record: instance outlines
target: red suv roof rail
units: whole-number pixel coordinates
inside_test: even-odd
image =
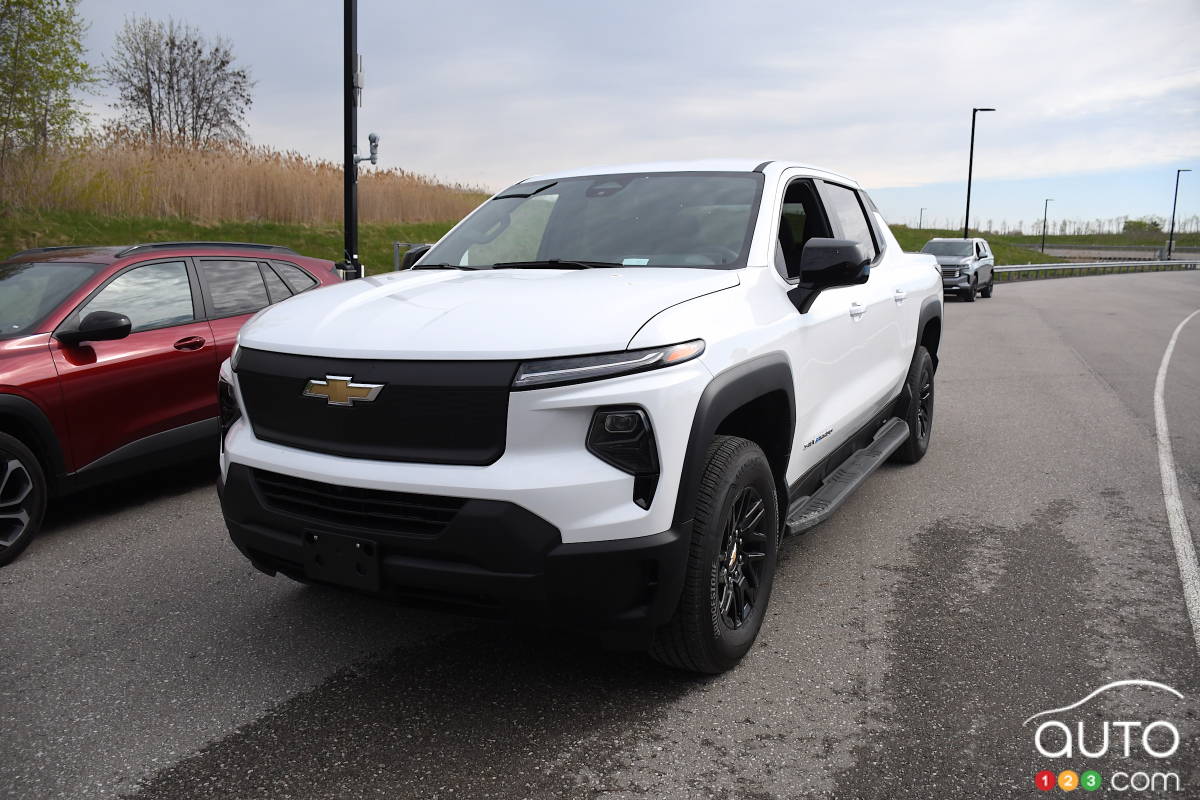
[[[133,245],[117,252],[116,257],[123,257],[134,252],[143,250],[211,247],[263,250],[284,253],[292,255],[300,255],[291,248],[278,245],[236,242],[197,241],[187,242],[173,242],[147,243]]]

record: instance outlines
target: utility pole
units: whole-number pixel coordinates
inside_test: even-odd
[[[362,269],[358,254],[357,205],[357,107],[361,97],[361,82],[360,61],[357,49],[357,0],[344,0],[344,219],[344,260],[342,265],[343,277],[350,279],[361,277]]]
[[[1044,215],[1041,242],[1041,251],[1044,255],[1045,249],[1045,244],[1047,228],[1048,212],[1048,203],[1054,200],[1052,198],[1047,198],[1044,202]]]
[[[972,114],[970,148],[968,174],[966,204],[966,212],[964,217],[963,234],[964,239],[969,238],[968,232],[971,195],[971,190],[973,167],[973,157],[976,117],[977,113],[994,111],[997,109],[991,108],[972,108]]]
[[[1169,238],[1167,252],[1167,260],[1171,260],[1173,252],[1173,243],[1175,222],[1180,176],[1182,172],[1188,172],[1193,171],[1190,169],[1178,169],[1177,171],[1171,219]]]
[[[923,227],[923,212],[928,209],[923,206],[920,210],[918,228],[920,231]]]

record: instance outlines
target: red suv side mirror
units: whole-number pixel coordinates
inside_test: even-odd
[[[101,341],[122,339],[129,335],[132,326],[128,317],[122,314],[108,311],[95,311],[88,314],[74,330],[61,330],[56,333],[56,338],[67,345],[74,345],[87,341]]]

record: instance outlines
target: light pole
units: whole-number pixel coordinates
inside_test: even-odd
[[[920,210],[918,228],[920,231],[923,227],[923,212],[928,209],[923,206]]]
[[[1044,202],[1044,214],[1042,235],[1041,244],[1041,251],[1044,255],[1045,248],[1045,244],[1048,216],[1048,203],[1054,200],[1052,198],[1047,198]]]
[[[1175,220],[1180,176],[1182,172],[1189,172],[1193,170],[1189,169],[1178,169],[1177,171],[1173,204],[1167,253],[1167,260],[1171,260],[1173,252],[1173,241]]]
[[[973,171],[973,155],[975,132],[976,113],[981,112],[988,112],[997,110],[993,108],[972,108],[972,115],[970,147],[967,188],[966,207],[966,211],[964,220],[963,237],[965,239],[969,237],[968,231],[971,194],[972,173]]]

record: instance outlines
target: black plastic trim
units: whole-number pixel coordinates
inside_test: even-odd
[[[115,477],[114,472],[132,472],[143,471],[158,465],[187,459],[191,455],[202,455],[207,449],[216,457],[218,449],[219,423],[217,416],[147,436],[129,443],[100,457],[78,470],[72,477],[74,481],[90,481],[92,474],[104,473],[105,478]]]
[[[350,529],[272,511],[263,501],[249,467],[233,462],[219,488],[222,510],[233,543],[259,570],[304,578],[303,536],[308,532],[349,534],[374,543],[379,550],[380,594],[443,608],[517,616],[523,621],[577,625],[647,636],[673,615],[682,588],[690,539],[677,528],[634,539],[564,544],[558,528],[514,502],[466,499],[452,520],[438,534],[418,536],[376,530]]]
[[[943,319],[940,298],[935,295],[924,299],[919,315],[917,330],[917,337],[913,353],[921,344],[927,324],[932,320],[936,319],[941,325]],[[938,365],[938,354],[934,351],[929,351],[935,372]]]
[[[190,241],[174,242],[146,243],[133,245],[120,250],[114,255],[118,258],[123,257],[132,253],[153,250],[207,248],[259,250],[268,252],[285,253],[292,255],[301,255],[289,247],[277,245],[236,242]]]
[[[763,173],[766,167],[772,163],[773,163],[773,160],[768,160],[761,163],[755,167],[752,171],[758,173]]]
[[[0,417],[8,416],[17,419],[33,432],[37,441],[27,443],[34,452],[49,459],[48,470],[48,477],[57,482],[67,471],[62,446],[49,419],[37,404],[22,396],[11,394],[0,394]]]
[[[796,424],[795,393],[790,365],[783,353],[772,353],[747,361],[719,374],[707,385],[698,402],[684,458],[672,527],[679,529],[691,518],[708,449],[721,422],[737,409],[758,398],[776,391],[784,391],[788,400],[789,414],[783,434],[786,443],[784,463],[788,463]],[[777,484],[782,488],[786,488],[784,476],[776,476]]]

